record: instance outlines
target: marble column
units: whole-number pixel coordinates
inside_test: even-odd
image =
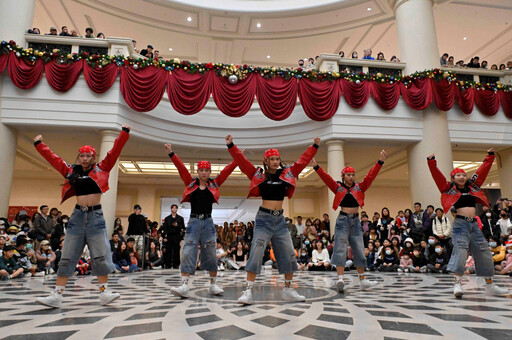
[[[0,123],[0,150],[2,150],[2,157],[0,157],[0,177],[3,183],[0,193],[0,216],[7,218],[13,178],[17,143],[17,131],[2,123]],[[1,92],[1,85],[0,90]]]
[[[499,176],[500,185],[501,193],[501,197],[505,197],[511,199],[512,199],[512,181],[510,177],[512,173],[512,147],[504,150],[499,151],[497,155],[497,161]]]
[[[341,180],[341,170],[345,167],[344,152],[344,140],[331,140],[326,142],[327,148],[327,169],[332,178],[338,181]],[[329,209],[328,211],[330,219],[331,235],[334,233],[335,223],[339,212],[332,209],[332,205],[334,200],[334,193],[330,190],[328,190],[328,203]]]
[[[119,171],[118,160],[112,169],[109,176],[109,190],[104,195],[101,203],[107,227],[107,235],[110,236],[113,232],[114,222],[116,215],[117,192],[118,186],[118,175]],[[102,140],[100,150],[100,154],[98,161],[102,160],[112,148],[115,140],[119,136],[119,131],[106,130],[101,132],[102,136]]]
[[[446,112],[440,111],[433,104],[419,115],[419,122],[422,126],[422,141],[407,147],[408,157],[409,175],[412,203],[418,201],[422,203],[424,207],[429,204],[440,206],[440,195],[431,177],[425,157],[435,152],[438,166],[447,177],[453,166],[453,161],[447,117]],[[403,74],[408,74],[427,69],[432,69],[440,66],[438,44],[435,25],[432,0],[389,0],[395,12],[400,58],[407,64]]]

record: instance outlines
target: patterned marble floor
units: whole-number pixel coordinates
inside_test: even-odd
[[[111,275],[110,287],[123,295],[117,304],[104,308],[98,304],[96,280],[91,277],[72,277],[66,289],[64,303],[62,309],[49,309],[34,303],[35,297],[46,294],[55,283],[55,277],[23,279],[0,283],[0,338],[5,339],[145,339],[216,339],[359,339],[503,339],[512,337],[512,298],[486,297],[478,286],[484,285],[473,276],[466,282],[464,299],[459,300],[452,297],[452,278],[447,275],[396,273],[370,274],[371,278],[381,282],[375,290],[364,292],[356,289],[355,272],[346,273],[348,284],[345,294],[339,294],[332,288],[334,273],[310,272],[299,273],[295,281],[298,291],[307,297],[306,303],[284,303],[279,299],[283,281],[276,271],[266,270],[258,278],[253,293],[255,304],[250,306],[240,306],[235,303],[243,287],[244,272],[220,272],[220,283],[225,291],[224,297],[212,297],[207,294],[208,276],[201,271],[191,283],[191,295],[189,299],[180,300],[169,293],[169,287],[179,283],[179,272],[173,270]],[[499,276],[496,281],[512,290],[512,278]]]

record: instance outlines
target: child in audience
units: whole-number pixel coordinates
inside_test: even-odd
[[[82,256],[77,264],[75,271],[76,275],[90,275],[89,266],[88,261],[83,257]]]
[[[389,245],[384,247],[384,251],[382,252],[379,265],[378,270],[381,271],[394,272],[395,270],[396,272],[400,262],[397,254],[395,251],[393,246]]]
[[[489,242],[488,242],[490,249],[492,253],[493,262],[496,270],[501,270],[497,268],[500,267],[502,261],[505,260],[506,256],[506,248],[502,246],[500,241],[500,237],[496,235],[497,236],[494,235],[489,238]]]
[[[405,252],[400,259],[400,264],[398,268],[398,272],[409,272],[409,266],[412,266],[413,263],[411,257],[410,259],[410,254],[409,252]]]
[[[377,254],[376,253],[375,247],[373,242],[369,242],[368,246],[369,247],[365,249],[365,253],[367,262],[367,266],[366,270],[371,271],[375,271],[376,267]]]
[[[303,247],[302,249],[301,247],[300,255],[297,261],[299,269],[300,271],[308,270],[308,263],[310,262],[310,258],[308,255],[307,249]]]
[[[50,242],[47,240],[43,240],[40,245],[40,250],[36,251],[37,267],[37,271],[44,271],[48,275],[54,273],[53,264],[56,258],[55,255],[50,246]]]
[[[3,249],[3,254],[0,258],[0,280],[6,280],[18,277],[24,277],[23,269],[18,264],[13,257],[15,247],[11,245],[6,245]]]
[[[429,255],[427,267],[431,272],[438,273],[447,273],[447,268],[449,260],[449,257],[442,244],[436,243],[434,253]]]
[[[506,251],[506,260],[501,262],[500,269],[500,274],[503,275],[507,275],[507,274],[511,275],[512,271],[512,241],[508,241],[505,243]]]
[[[141,271],[141,268],[138,267],[138,261],[135,255],[135,253],[134,251],[130,251],[129,254],[131,266],[131,268],[134,267],[136,267],[135,271]]]
[[[468,250],[468,255],[465,266],[465,274],[469,275],[471,274],[475,274],[475,265],[473,257],[470,255]]]
[[[423,272],[421,273],[427,272],[427,260],[424,254],[423,249],[417,247],[413,249],[412,255],[412,266],[408,266],[408,269],[412,272]]]

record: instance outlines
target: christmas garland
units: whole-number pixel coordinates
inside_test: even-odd
[[[506,91],[512,91],[512,85],[504,85],[499,82],[493,83],[483,83],[472,81],[457,80],[457,73],[435,69],[416,72],[410,75],[391,76],[380,73],[370,74],[361,72],[355,73],[347,71],[337,72],[320,72],[316,70],[305,70],[301,68],[294,69],[277,67],[259,67],[245,64],[241,65],[214,63],[194,63],[176,58],[167,60],[156,60],[149,58],[136,58],[119,55],[91,55],[87,52],[75,53],[68,53],[55,49],[51,52],[30,49],[23,49],[12,40],[8,42],[2,41],[0,45],[0,54],[6,54],[12,51],[18,58],[22,58],[28,62],[33,64],[40,59],[45,63],[55,61],[60,64],[70,64],[82,60],[86,61],[91,67],[103,67],[113,63],[120,67],[132,67],[137,70],[150,66],[162,68],[170,72],[180,68],[192,74],[196,73],[203,74],[212,69],[218,76],[227,77],[230,83],[235,83],[239,80],[246,79],[249,74],[256,73],[267,79],[278,77],[289,79],[293,77],[297,79],[304,78],[314,81],[333,81],[339,79],[345,79],[356,84],[369,80],[387,84],[402,83],[407,87],[414,81],[428,78],[438,81],[445,79],[450,83],[455,82],[462,90],[472,88],[477,90]]]

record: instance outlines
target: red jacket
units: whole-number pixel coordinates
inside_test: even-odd
[[[437,163],[435,159],[428,160],[428,165],[433,178],[441,194],[441,203],[446,214],[450,209],[458,200],[461,196],[461,194],[454,182],[448,182],[442,173],[437,167]],[[470,180],[467,181],[467,185],[469,186],[471,195],[475,197],[477,202],[490,208],[489,203],[484,193],[480,188],[484,182],[489,172],[495,157],[494,153],[487,155],[482,164],[477,170]]]
[[[125,144],[129,138],[129,133],[123,130],[115,140],[113,148],[108,152],[106,156],[101,162],[94,164],[93,169],[89,172],[89,176],[99,187],[102,193],[105,193],[109,188],[108,184],[109,174],[111,170],[115,165],[118,158]],[[73,171],[73,165],[68,164],[61,158],[50,150],[46,144],[41,142],[36,144],[36,150],[65,178],[69,178]],[[62,187],[62,199],[61,204],[66,200],[76,194],[75,189],[67,180]]]
[[[319,166],[315,169],[317,173],[324,182],[333,193],[335,193],[335,197],[333,203],[333,209],[336,210],[350,189],[350,192],[354,197],[357,201],[360,207],[364,206],[365,191],[369,188],[381,169],[383,163],[377,162],[371,169],[361,182],[358,182],[352,185],[349,189],[340,182],[334,181],[332,177],[327,173]]]
[[[199,187],[199,178],[193,178],[190,173],[181,160],[175,153],[170,153],[171,159],[177,168],[179,172],[180,176],[186,187],[183,194],[181,203],[186,202],[190,202],[190,197],[193,192]],[[208,178],[207,183],[207,188],[212,194],[214,198],[214,202],[217,204],[220,196],[219,188],[225,181],[238,165],[233,161],[224,168],[215,179]]]
[[[242,153],[237,147],[238,146],[234,145],[228,149],[231,155],[238,165],[241,170],[251,181],[248,197],[257,197],[261,196],[259,186],[265,179],[264,170],[260,167],[255,167]],[[280,178],[282,180],[289,184],[286,191],[286,196],[290,198],[292,197],[296,186],[296,179],[305,167],[306,167],[317,152],[318,146],[314,145],[315,146],[309,146],[299,159],[293,165],[285,167],[281,173]]]

